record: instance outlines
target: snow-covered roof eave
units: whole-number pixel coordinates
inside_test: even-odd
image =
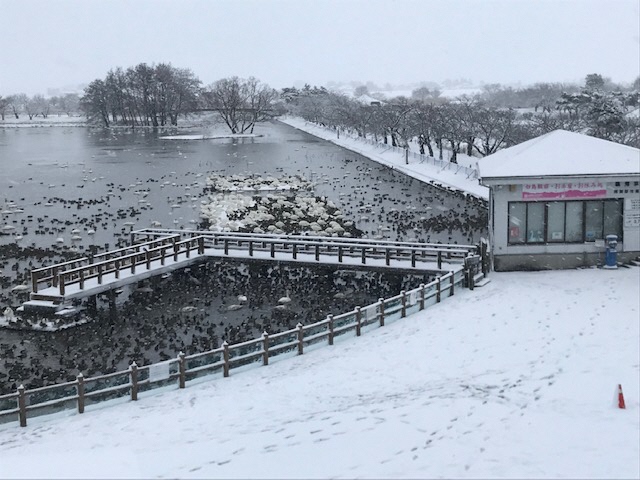
[[[519,182],[528,180],[551,179],[565,179],[588,178],[613,178],[628,179],[631,177],[638,177],[640,180],[640,172],[630,173],[604,173],[582,174],[568,174],[546,175],[501,176],[492,176],[480,177],[480,184],[501,184]]]
[[[480,178],[486,180],[496,178],[582,177],[593,176],[618,176],[622,175],[633,176],[640,174],[640,149],[573,132],[556,130],[485,157],[479,161]]]

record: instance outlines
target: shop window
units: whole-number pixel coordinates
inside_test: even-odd
[[[615,234],[622,240],[623,210],[623,201],[617,199],[604,200],[554,202],[545,203],[539,202],[510,202],[508,207],[509,211],[509,225],[508,244],[570,243],[593,242],[600,239],[604,239],[606,235]]]
[[[590,242],[603,238],[603,201],[587,201],[585,204],[585,241]]]
[[[539,243],[544,242],[544,233],[545,229],[544,220],[544,213],[545,205],[542,203],[536,203],[532,202],[527,204],[527,243]]]
[[[546,241],[551,243],[556,242],[565,242],[565,202],[554,202],[547,204],[547,236]]]
[[[603,211],[603,236],[614,234],[620,239],[622,238],[623,212],[623,200],[608,200],[603,202],[604,206]]]
[[[565,238],[566,242],[583,242],[583,202],[579,201],[575,201],[573,202],[566,202],[566,214],[565,229],[566,233]]]
[[[525,243],[526,221],[526,203],[518,202],[520,203],[509,203],[509,243]]]

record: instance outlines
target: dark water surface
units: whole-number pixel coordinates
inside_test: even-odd
[[[66,256],[114,247],[128,240],[130,230],[149,227],[156,221],[168,228],[194,228],[201,220],[199,213],[207,173],[289,175],[298,174],[315,183],[314,194],[328,196],[366,236],[397,240],[415,240],[448,243],[476,243],[486,232],[485,212],[460,195],[451,194],[409,178],[358,155],[277,122],[259,125],[254,132],[263,136],[251,139],[185,140],[160,140],[160,136],[181,133],[204,134],[208,131],[94,129],[73,127],[0,129],[0,210],[15,213],[2,213],[0,243],[0,309],[19,306],[26,294],[10,293],[12,286],[28,282],[29,269]],[[151,281],[151,292],[141,292],[132,287],[119,297],[118,321],[109,319],[105,309],[93,323],[56,333],[0,331],[0,393],[11,390],[15,381],[33,386],[63,380],[67,374],[109,371],[127,366],[132,359],[144,363],[174,356],[180,349],[189,353],[215,347],[224,338],[234,341],[255,336],[265,329],[273,332],[296,324],[320,320],[328,313],[340,313],[420,283],[423,279],[303,268],[251,267],[208,262],[200,267]],[[227,309],[238,302],[237,295],[247,295],[247,304],[237,310]],[[293,299],[286,309],[276,308],[280,297],[288,295]]]

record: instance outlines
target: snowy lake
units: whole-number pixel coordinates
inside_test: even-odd
[[[162,140],[162,136],[180,134],[209,135],[207,128],[179,129],[105,129],[73,127],[0,129],[0,206],[4,236],[0,234],[0,308],[19,306],[28,294],[9,293],[15,285],[28,282],[29,271],[66,254],[102,250],[127,243],[131,229],[147,228],[157,221],[165,228],[196,228],[200,220],[200,204],[208,197],[204,191],[207,174],[301,175],[314,183],[313,195],[329,197],[367,237],[449,243],[474,243],[486,234],[484,212],[464,198],[414,180],[366,158],[278,122],[258,125],[255,138],[222,138],[199,140]],[[418,286],[419,279],[357,275],[352,272],[315,272],[308,269],[250,269],[219,264],[154,280],[142,290],[133,286],[118,297],[120,315],[117,323],[102,320],[59,333],[0,331],[0,353],[15,357],[0,369],[0,383],[6,387],[34,375],[46,383],[58,378],[54,370],[77,371],[79,358],[92,359],[82,370],[93,367],[98,371],[127,365],[134,355],[151,362],[175,355],[174,348],[198,352],[212,347],[223,338],[251,338],[267,327],[274,331],[299,321],[318,321],[328,313],[339,313],[399,292],[400,287]],[[240,294],[249,296],[247,306],[229,309]],[[277,300],[289,293],[293,301],[279,310]]]

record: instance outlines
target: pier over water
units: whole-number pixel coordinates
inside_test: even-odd
[[[130,246],[32,270],[30,299],[23,304],[24,310],[56,310],[68,301],[88,297],[112,290],[203,261],[210,257],[241,262],[272,262],[339,267],[343,269],[389,271],[407,273],[444,273],[463,269],[465,258],[478,253],[478,246],[471,245],[434,244],[334,237],[281,235],[162,229],[145,229],[131,232]]]

